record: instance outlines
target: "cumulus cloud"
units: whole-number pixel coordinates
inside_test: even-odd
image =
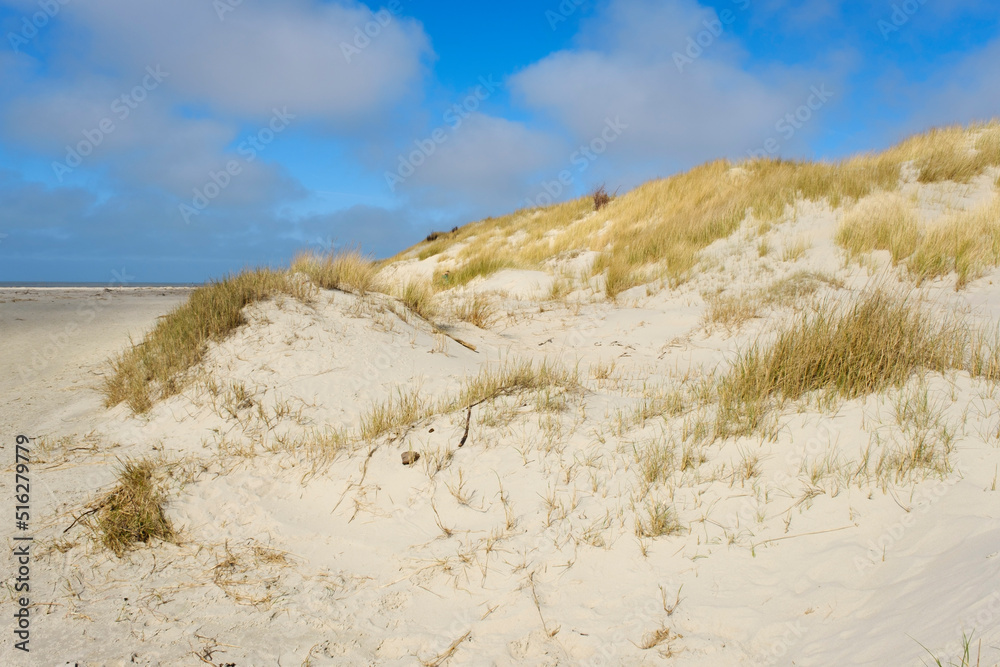
[[[171,84],[181,97],[204,104],[216,111],[254,117],[269,114],[274,107],[286,107],[303,116],[316,116],[328,121],[355,121],[383,110],[406,95],[423,77],[423,59],[430,56],[429,42],[419,23],[386,9],[375,12],[361,4],[319,4],[302,0],[278,2],[209,3],[202,0],[174,0],[168,3],[137,3],[126,0],[94,0],[66,5],[64,14],[84,27],[91,36],[94,62],[123,71],[158,65],[171,72]],[[230,8],[220,13],[219,6]]]
[[[108,199],[92,209],[65,209],[55,196],[47,207],[62,211],[64,229],[92,222],[114,230],[124,210],[135,216],[125,235],[135,241],[150,228],[169,229],[186,223],[221,233],[226,226],[242,237],[266,229],[280,234],[287,225],[276,226],[266,212],[307,194],[271,146],[296,135],[309,136],[312,149],[322,151],[322,141],[373,133],[399,105],[419,92],[427,60],[433,56],[421,24],[401,14],[402,3],[394,0],[375,10],[357,2],[321,3],[299,0],[246,3],[191,0],[138,4],[117,0],[61,4],[58,16],[21,51],[0,53],[0,73],[6,89],[0,99],[0,138],[8,148],[51,164],[50,183],[111,193]],[[26,15],[37,9],[35,2],[6,2]],[[43,186],[21,182],[26,198]],[[183,245],[188,239],[180,232],[172,241]]]
[[[512,85],[527,106],[543,111],[573,132],[577,141],[587,142],[599,135],[608,119],[619,118],[629,126],[615,145],[612,159],[627,164],[654,162],[667,171],[754,147],[775,132],[774,126],[789,112],[794,112],[810,93],[810,86],[825,80],[823,75],[774,66],[762,73],[750,72],[743,67],[744,53],[727,28],[740,18],[746,2],[735,2],[724,14],[702,6],[692,0],[653,1],[649,0],[617,0],[581,31],[580,47],[555,53],[514,75]]]
[[[524,124],[481,113],[471,113],[464,119],[456,118],[458,125],[439,128],[441,141],[435,142],[435,133],[410,145],[396,160],[386,179],[392,181],[394,176],[413,173],[399,183],[399,190],[412,196],[424,206],[439,207],[473,206],[477,210],[485,210],[498,206],[509,206],[520,197],[530,183],[531,175],[553,164],[567,152],[564,143],[546,133],[528,128]]]

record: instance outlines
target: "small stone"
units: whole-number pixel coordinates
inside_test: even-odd
[[[411,465],[420,459],[420,454],[414,451],[408,451],[401,454],[402,465],[407,466]]]

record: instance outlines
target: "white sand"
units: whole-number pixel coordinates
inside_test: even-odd
[[[619,412],[628,414],[650,396],[692,384],[792,314],[779,308],[733,332],[704,325],[705,293],[750,291],[802,270],[832,273],[848,287],[822,286],[819,295],[840,298],[880,278],[855,265],[845,266],[831,238],[840,212],[803,204],[796,219],[770,231],[771,255],[758,258],[755,238],[743,231],[707,250],[707,268],[680,289],[635,287],[611,305],[582,287],[565,303],[545,302],[550,275],[507,271],[458,292],[496,293],[502,317],[487,332],[460,322],[448,331],[478,348],[474,353],[411,317],[406,322],[371,299],[326,291],[311,307],[285,298],[250,308],[250,324],[212,350],[187,390],[135,418],[123,405],[106,411],[93,387],[103,360],[177,302],[176,297],[139,298],[114,316],[85,323],[42,373],[3,387],[4,462],[3,497],[11,498],[12,435],[21,431],[55,443],[32,470],[35,547],[31,662],[12,651],[12,635],[4,629],[0,658],[5,664],[265,664],[476,665],[914,665],[934,663],[924,646],[945,663],[959,661],[962,634],[972,632],[984,666],[1000,662],[1000,507],[995,482],[1000,459],[1000,390],[962,372],[916,378],[904,388],[822,409],[805,401],[784,407],[774,439],[757,436],[721,441],[704,448],[705,461],[644,492],[640,463],[658,443],[679,443],[700,409],[619,429]],[[311,432],[358,427],[362,413],[374,403],[417,388],[427,399],[454,396],[466,378],[505,358],[548,360],[579,368],[583,389],[549,399],[565,408],[546,412],[534,394],[474,407],[469,442],[458,450],[466,412],[439,415],[326,461],[282,445]],[[160,456],[169,468],[167,511],[181,539],[137,549],[121,560],[100,550],[81,525],[62,533],[89,502],[113,485],[115,458]],[[935,420],[926,435],[954,438],[950,475],[877,489],[812,472],[826,461],[856,462],[876,434],[885,448],[907,440],[894,416],[894,405],[926,390]],[[2,303],[5,369],[31,358],[42,336],[65,321],[45,298],[36,305]],[[994,272],[956,294],[950,278],[920,290],[941,309],[968,309],[972,320],[995,326],[1000,309],[1000,273]],[[682,527],[679,534],[650,539],[636,537],[636,522],[653,500],[674,505]],[[811,246],[798,261],[782,261],[780,249],[799,238]],[[733,472],[748,455],[758,457],[759,474],[743,480]],[[226,397],[239,382],[252,397],[242,408]],[[669,637],[655,648],[641,648],[654,632],[666,628]],[[615,362],[609,379],[593,379],[591,367]],[[423,455],[412,469],[399,464],[408,447]]]

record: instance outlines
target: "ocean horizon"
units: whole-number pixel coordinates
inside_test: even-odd
[[[198,287],[204,283],[143,282],[131,282],[124,284],[113,282],[76,282],[22,281],[0,281],[0,288],[123,288],[146,287]]]

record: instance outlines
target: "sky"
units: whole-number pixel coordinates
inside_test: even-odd
[[[821,0],[551,0],[472,3],[391,0],[385,3],[293,0],[0,0],[0,281],[199,282],[252,266],[286,265],[296,251],[357,247],[377,258],[391,256],[436,230],[588,193],[601,184],[621,191],[713,159],[761,156],[819,160],[882,149],[930,127],[988,120],[1000,114],[1000,15],[994,0],[825,1]]]

